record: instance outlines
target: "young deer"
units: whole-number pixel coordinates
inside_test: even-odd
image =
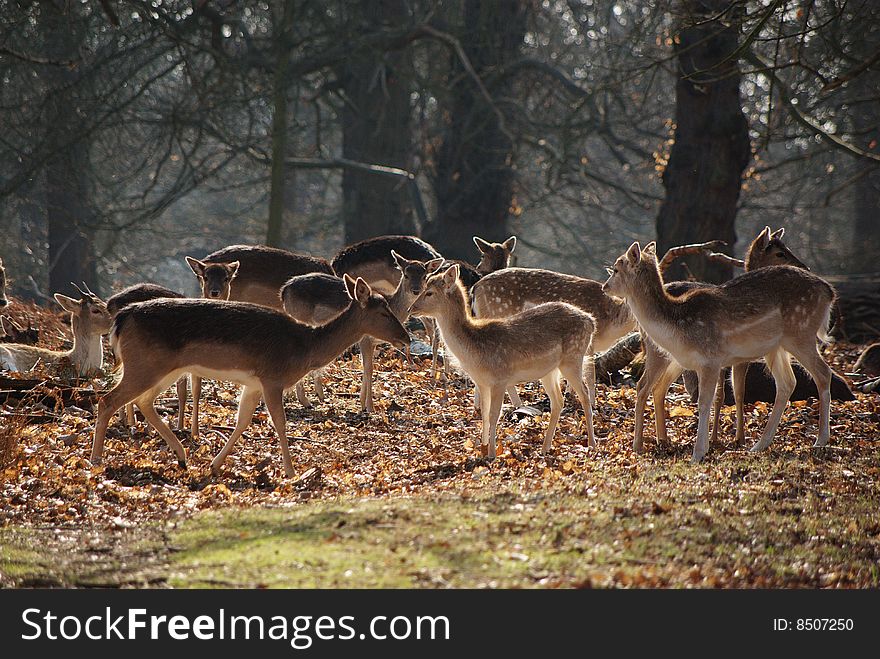
[[[694,462],[702,460],[708,449],[709,415],[720,370],[724,366],[763,357],[774,377],[777,391],[773,409],[762,437],[750,450],[757,453],[771,443],[794,383],[789,355],[794,355],[810,373],[817,385],[820,402],[819,434],[815,446],[824,446],[830,438],[830,369],[817,350],[816,337],[824,338],[835,293],[828,283],[807,271],[789,266],[771,266],[752,271],[718,286],[695,289],[679,297],[672,296],[664,289],[653,242],[644,249],[636,241],[615,263],[603,288],[608,294],[625,299],[645,333],[680,365],[697,373],[700,387],[698,432],[693,454]]]
[[[554,301],[569,303],[590,314],[595,321],[595,333],[592,344],[592,350],[597,353],[607,350],[620,338],[636,328],[636,323],[625,303],[611,298],[602,291],[602,284],[596,281],[543,269],[515,268],[501,270],[484,276],[470,291],[475,315],[480,318],[503,318],[543,303]],[[522,404],[514,386],[510,386],[508,390],[512,403],[518,407]],[[592,399],[595,400],[595,383],[591,380],[589,386]]]
[[[637,453],[643,450],[643,420],[648,394],[653,394],[657,441],[667,442],[665,406],[665,397],[668,390],[684,369],[675,362],[642,332],[645,355],[644,371],[638,382],[635,409],[635,427],[633,448]],[[746,272],[774,265],[789,265],[809,270],[782,241],[784,228],[772,233],[768,226],[749,245],[744,263]],[[736,408],[736,442],[744,441],[744,420],[743,405],[746,374],[748,361],[733,365],[732,376]],[[705,288],[712,285],[698,282],[675,281],[663,285],[669,295],[680,296],[698,288]],[[716,442],[723,399],[716,399],[711,441]],[[719,381],[719,394],[723,394],[724,383]]]
[[[332,261],[332,266],[338,277],[345,273],[351,276],[361,276],[376,290],[387,296],[392,296],[399,282],[399,273],[395,260],[391,255],[392,251],[405,258],[426,263],[442,257],[436,249],[426,242],[413,236],[390,235],[371,238],[351,245],[340,251]],[[512,236],[502,243],[491,243],[475,236],[473,239],[481,254],[481,259],[476,267],[461,262],[460,267],[467,272],[461,278],[469,285],[485,274],[508,266],[516,244],[516,238]],[[431,378],[435,378],[438,371],[439,339],[433,321],[423,318],[426,333],[431,339],[432,355]]]
[[[487,241],[474,235],[473,240],[480,252],[481,258],[476,267],[465,262],[454,260],[447,262],[456,263],[460,266],[460,279],[468,291],[484,276],[493,272],[504,269],[510,266],[511,259],[516,246],[516,237],[512,236],[500,243]]]
[[[400,256],[410,260],[425,262],[442,257],[438,251],[428,243],[414,236],[400,235],[387,235],[367,239],[345,247],[335,256],[331,263],[333,272],[341,278],[345,273],[352,277],[362,277],[375,291],[387,296],[393,294],[397,287],[400,279],[400,273],[395,259],[391,255],[392,250]]]
[[[506,386],[522,381],[540,378],[551,401],[551,414],[542,449],[549,452],[563,403],[560,385],[560,375],[569,381],[579,397],[585,413],[589,446],[594,446],[591,399],[583,382],[582,368],[585,357],[590,354],[595,325],[590,315],[569,304],[557,302],[542,304],[504,319],[476,319],[471,314],[465,289],[459,280],[459,267],[455,265],[443,272],[429,277],[425,289],[412,305],[411,313],[428,315],[436,319],[446,345],[474,382],[481,394],[482,432],[482,447],[488,446],[488,457],[494,460],[496,453],[496,429]]]
[[[249,302],[280,310],[279,290],[289,278],[302,274],[317,272],[333,274],[330,264],[324,259],[263,246],[232,245],[212,253],[200,260],[187,256],[186,261],[199,280],[203,298]]]
[[[501,243],[487,241],[477,236],[473,236],[473,241],[480,253],[481,257],[479,263],[475,266],[457,259],[445,261],[450,264],[458,264],[460,268],[459,278],[469,292],[483,276],[509,267],[517,240],[513,235]],[[427,320],[426,330],[431,339],[432,357],[431,378],[435,380],[438,370],[439,335],[431,320]],[[449,374],[449,360],[444,360],[444,374],[447,378]]]
[[[69,360],[79,375],[86,375],[101,368],[103,363],[103,354],[101,336],[110,331],[112,320],[104,302],[89,292],[82,292],[80,301],[58,293],[53,296],[58,304],[71,314],[71,326],[73,337],[73,344],[70,350],[56,351],[35,346],[18,344],[0,344],[0,368],[21,372],[33,369],[38,363],[57,364],[63,360]]]
[[[314,325],[323,323],[339,314],[346,307],[349,300],[343,279],[323,274],[311,274],[291,278],[280,291],[284,310],[296,320]],[[392,250],[391,255],[399,271],[399,280],[394,292],[386,297],[390,310],[402,322],[406,322],[410,305],[421,292],[428,275],[440,267],[444,259],[438,258],[425,263],[404,258]],[[373,354],[376,342],[371,336],[364,336],[359,343],[363,369],[360,396],[361,409],[371,413],[374,409],[372,391]],[[320,374],[315,374],[316,393],[321,391]],[[300,403],[309,405],[303,390]],[[297,396],[301,394],[301,384],[297,384]],[[318,397],[323,400],[321,393]]]
[[[172,431],[160,418],[153,405],[156,395],[185,373],[237,382],[244,386],[240,396],[236,426],[223,448],[212,462],[212,473],[218,474],[222,464],[250,422],[262,395],[280,442],[285,473],[289,477],[294,475],[286,434],[283,391],[295,385],[307,372],[325,365],[366,333],[399,346],[407,344],[409,336],[381,296],[373,294],[367,282],[346,278],[346,286],[352,301],[342,313],[326,324],[314,327],[297,322],[285,314],[259,305],[199,299],[161,299],[131,305],[116,315],[110,341],[123,366],[123,378],[99,402],[91,460],[95,465],[101,461],[106,428],[111,415],[126,402],[133,400],[175,453],[181,466],[186,467],[186,452]]]
[[[142,283],[130,286],[115,294],[108,299],[106,305],[111,317],[115,317],[121,310],[131,304],[161,298],[168,298],[179,299],[185,296],[175,291],[159,285],[148,283]],[[176,390],[178,402],[178,413],[177,430],[183,430],[184,426],[185,407],[187,398],[187,379],[185,375],[176,382]],[[130,402],[125,407],[125,422],[130,427],[134,426],[135,420],[133,406]]]
[[[214,252],[200,260],[187,256],[186,261],[199,280],[202,297],[209,299],[248,302],[282,310],[278,291],[290,277],[313,272],[332,274],[332,269],[325,259],[264,246],[231,245]],[[199,411],[202,379],[193,375],[192,382],[193,404],[191,424],[191,436],[196,439],[199,434]]]

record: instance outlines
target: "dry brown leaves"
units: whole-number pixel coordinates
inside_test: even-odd
[[[653,419],[647,419],[646,455],[631,452],[635,389],[600,387],[594,419],[600,444],[595,450],[585,447],[579,407],[569,396],[549,457],[539,451],[548,415],[503,418],[499,428],[499,458],[491,465],[478,457],[480,421],[472,406],[472,391],[461,378],[443,387],[428,381],[429,359],[410,370],[390,348],[380,350],[374,381],[375,415],[358,413],[359,356],[341,358],[328,368],[329,401],[307,410],[291,399],[286,404],[292,459],[301,477],[287,480],[283,474],[279,445],[264,407],[259,407],[252,424],[227,461],[220,477],[210,476],[210,460],[218,453],[236,420],[237,388],[227,383],[206,383],[203,399],[203,438],[194,444],[186,433],[180,434],[189,453],[189,468],[182,471],[156,432],[141,423],[132,435],[115,419],[109,432],[102,467],[88,463],[95,417],[89,405],[62,407],[38,422],[12,426],[15,414],[34,413],[33,407],[5,408],[0,431],[17,435],[11,455],[0,473],[0,525],[124,528],[147,520],[165,519],[205,509],[232,506],[292,505],[312,498],[362,497],[448,493],[459,495],[503,491],[521,493],[564,491],[590,497],[599,490],[620,493],[620,515],[658,516],[675,507],[693,505],[695,497],[710,510],[713,499],[735,506],[732,496],[756,495],[768,502],[796,498],[873,495],[880,470],[877,453],[880,424],[880,397],[858,393],[857,401],[832,404],[832,446],[819,451],[809,448],[816,435],[817,415],[815,401],[795,403],[788,408],[774,444],[764,457],[745,452],[767,419],[767,405],[747,406],[747,445],[734,445],[732,407],[724,411],[721,446],[713,446],[703,465],[688,465],[697,421],[683,388],[676,384],[669,402],[671,443],[659,446],[653,438]],[[857,347],[835,346],[829,349],[831,363],[841,373],[856,360]],[[538,385],[527,385],[523,399],[539,406],[545,397]],[[168,420],[174,419],[174,400],[170,397],[158,400]]]

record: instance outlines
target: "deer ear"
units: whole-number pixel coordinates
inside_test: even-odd
[[[770,242],[772,234],[769,226],[765,226],[765,228],[761,231],[756,239],[757,245],[766,245]]]
[[[446,260],[442,257],[433,259],[426,262],[425,265],[426,270],[429,276],[437,273],[443,265]]]
[[[445,287],[449,290],[454,286],[459,276],[460,272],[460,268],[458,264],[454,264],[443,273],[443,282]]]
[[[408,260],[400,256],[396,251],[392,249],[391,254],[396,266],[399,270],[404,271],[409,262]]]
[[[480,252],[485,253],[491,250],[491,244],[477,236],[473,236],[473,240],[475,244],[480,251]]]
[[[638,240],[630,246],[625,255],[627,261],[633,264],[637,263],[639,261],[641,253],[641,249]]]
[[[646,245],[643,250],[643,252],[646,252],[652,254],[656,257],[656,241],[652,241]]]
[[[515,235],[510,237],[501,244],[505,247],[509,253],[513,253],[515,249],[517,240]]]
[[[776,231],[772,233],[771,232],[770,238],[773,239],[781,240],[783,237],[785,232],[785,228],[783,227]]]
[[[205,264],[199,260],[189,256],[184,256],[187,263],[197,277],[204,277]]]
[[[354,298],[362,307],[366,307],[372,294],[372,290],[367,282],[363,278],[358,277],[355,283],[354,291],[355,293]]]
[[[59,305],[67,311],[71,313],[77,313],[81,306],[79,301],[59,293],[55,293],[54,298]]]
[[[237,274],[240,266],[240,261],[234,261],[227,264],[227,269],[230,274],[230,279],[234,278]]]
[[[344,273],[342,278],[345,286],[346,291],[349,297],[353,300],[355,299],[355,286],[356,282],[348,273]]]

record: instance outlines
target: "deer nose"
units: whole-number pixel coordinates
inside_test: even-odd
[[[4,298],[0,298],[0,307],[4,307],[8,305],[8,300]]]
[[[216,290],[213,290],[209,292],[210,297],[213,298],[219,298],[220,296],[220,291]]]

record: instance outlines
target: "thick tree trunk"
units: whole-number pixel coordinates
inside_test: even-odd
[[[267,227],[266,244],[275,247],[281,246],[285,204],[285,160],[287,153],[287,131],[288,125],[287,106],[289,55],[288,35],[293,23],[295,0],[285,0],[283,12],[275,27],[276,33],[276,68],[273,81],[272,163],[271,162],[269,213]]]
[[[92,195],[88,177],[90,172],[88,146],[84,140],[71,141],[80,129],[80,100],[77,94],[83,94],[83,86],[74,84],[79,73],[75,70],[62,67],[52,67],[45,72],[46,87],[51,91],[47,99],[48,119],[46,126],[48,142],[53,145],[54,156],[47,162],[45,182],[45,195],[49,250],[49,264],[48,283],[50,293],[60,292],[70,295],[77,295],[70,282],[85,282],[98,293],[92,234],[95,218],[90,202]],[[66,3],[45,0],[41,3],[44,41],[44,49],[50,58],[62,60],[76,59],[83,31]]]
[[[346,98],[343,114],[343,154],[345,158],[359,162],[407,169],[412,148],[411,109],[410,97],[412,76],[406,53],[402,51],[353,52],[341,74]],[[407,187],[395,179],[348,168],[343,171],[343,210],[346,244],[383,234],[410,234],[416,231]],[[349,6],[357,15],[354,22],[367,30],[380,30],[386,25],[399,25],[408,19],[408,3],[404,0],[362,0]]]
[[[859,165],[868,169],[865,175],[856,180],[854,194],[851,272],[866,273],[880,271],[880,176],[880,168],[875,164],[864,163]],[[880,72],[875,68],[870,68],[850,83],[852,97],[861,100],[853,106],[853,122],[857,143],[860,147],[875,153],[880,152],[880,101],[876,98],[880,87]],[[860,38],[860,49],[865,60],[880,48],[880,25],[875,22],[866,24]]]
[[[508,220],[514,193],[513,144],[500,123],[496,112],[462,64],[459,57],[453,53],[449,79],[452,85],[449,120],[436,162],[437,218],[425,228],[424,237],[449,258],[472,260],[475,254],[472,237],[478,235],[488,240],[499,241],[509,237]],[[518,0],[500,0],[496,2],[465,0],[460,42],[475,72],[484,80],[503,65],[518,56],[525,33],[528,3]]]
[[[675,47],[678,56],[679,78],[676,87],[676,118],[675,139],[663,178],[666,195],[656,222],[658,254],[672,246],[718,239],[728,242],[730,251],[736,242],[735,221],[742,174],[751,157],[747,121],[742,111],[739,91],[740,73],[734,54],[738,45],[735,21],[731,23],[732,12],[723,13],[725,24],[708,18],[720,14],[730,4],[730,0],[685,0],[682,4],[684,13]],[[699,280],[718,283],[732,277],[732,266],[691,256],[686,261],[688,268]],[[687,272],[678,264],[667,272],[668,279],[682,279]]]

